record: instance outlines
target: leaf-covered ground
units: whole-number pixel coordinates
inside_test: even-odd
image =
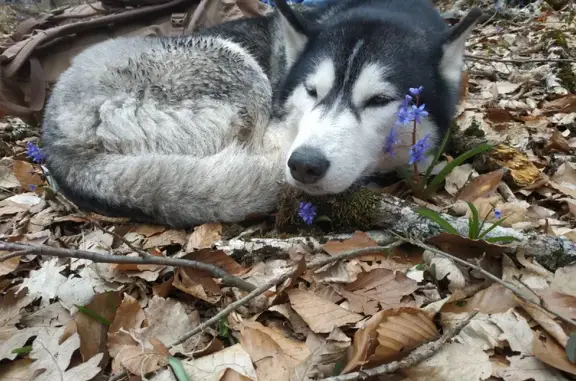
[[[0,262],[0,380],[104,380],[129,374],[131,380],[216,380],[301,381],[339,376],[341,380],[362,379],[362,370],[376,368],[382,380],[473,381],[479,380],[542,381],[575,379],[576,342],[570,339],[576,319],[576,267],[546,268],[522,251],[507,251],[501,246],[445,235],[426,245],[392,244],[390,250],[369,250],[355,256],[337,257],[354,250],[379,246],[378,232],[352,231],[348,238],[311,240],[281,237],[256,240],[264,227],[206,224],[187,232],[84,214],[46,190],[40,166],[27,157],[26,144],[39,142],[39,133],[15,118],[4,118],[0,125],[0,242],[79,250],[102,255],[170,257],[211,263],[259,288],[267,283],[266,292],[240,303],[250,292],[226,285],[203,270],[159,264],[97,263],[85,258],[41,256],[25,252]],[[471,217],[470,201],[487,224],[503,219],[502,226],[576,240],[576,6],[569,1],[551,8],[547,2],[537,2],[527,9],[508,9],[479,25],[468,43],[465,89],[455,122],[462,140],[451,144],[452,153],[486,140],[496,148],[481,160],[471,160],[455,169],[437,193],[427,202],[407,196],[401,183],[382,190],[431,209],[464,218]],[[455,337],[450,333],[463,322],[467,323]],[[416,363],[394,363],[407,357]]]

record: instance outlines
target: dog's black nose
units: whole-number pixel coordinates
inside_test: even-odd
[[[290,157],[287,164],[294,179],[304,184],[313,184],[320,180],[326,173],[331,164],[320,150],[305,146],[302,146],[293,152]]]

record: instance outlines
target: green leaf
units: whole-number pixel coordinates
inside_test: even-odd
[[[440,225],[443,230],[451,234],[460,235],[456,229],[449,223],[445,220],[436,212],[430,209],[426,208],[419,208],[417,211],[419,214],[435,222]]]
[[[441,155],[444,151],[449,138],[451,132],[450,129],[448,129],[439,147],[431,164],[428,168],[426,172],[425,177],[427,179],[429,178],[433,169],[436,165]]]
[[[218,325],[219,333],[221,337],[228,337],[229,335],[229,328],[228,326],[225,318],[223,318],[219,320]]]
[[[478,239],[482,239],[487,234],[494,229],[502,224],[507,217],[504,218],[499,220],[483,232],[479,235]]]
[[[110,327],[112,323],[108,320],[89,308],[84,306],[79,305],[75,305],[78,309],[80,311],[88,315],[98,321],[102,324],[106,326]]]
[[[495,237],[492,237],[484,239],[484,241],[491,243],[496,243],[500,241],[519,241],[518,239],[512,236],[499,236]]]
[[[425,270],[426,266],[424,263],[422,263],[418,264],[415,268],[416,270],[421,271]]]
[[[30,346],[26,346],[18,348],[12,350],[11,353],[20,354],[25,354],[31,352],[32,348],[31,344]]]
[[[178,381],[190,381],[189,377],[185,371],[183,366],[180,360],[174,357],[170,356],[168,358],[168,363],[174,373],[175,376]]]
[[[474,204],[468,201],[466,201],[471,210],[472,214],[472,218],[469,218],[469,237],[470,239],[474,239],[478,238],[479,230],[479,216],[478,211]]]
[[[332,221],[328,216],[324,215],[320,216],[319,216],[316,218],[314,220],[315,223],[320,222],[332,222]]]
[[[480,153],[491,150],[493,146],[489,144],[483,144],[462,154],[446,165],[433,179],[426,188],[425,193],[428,196],[435,192],[438,187],[449,173],[451,173],[453,169],[461,164],[468,159]]]

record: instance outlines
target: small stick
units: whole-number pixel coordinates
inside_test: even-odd
[[[147,264],[162,265],[180,267],[186,267],[208,272],[216,278],[220,278],[224,285],[236,287],[245,291],[251,291],[256,288],[254,285],[230,274],[224,270],[208,263],[190,260],[163,257],[149,256],[145,258],[103,254],[88,251],[58,248],[42,245],[37,246],[9,243],[0,241],[0,250],[9,251],[13,252],[0,256],[0,262],[13,258],[29,254],[33,254],[43,256],[51,256],[63,258],[74,258],[87,259],[99,263]]]
[[[329,377],[318,381],[348,381],[363,380],[370,377],[391,373],[401,369],[409,368],[431,357],[440,350],[443,345],[461,332],[470,322],[476,315],[479,311],[475,311],[471,313],[455,327],[451,330],[447,330],[438,340],[432,343],[427,343],[421,346],[408,355],[405,359],[386,364],[370,369],[363,370],[339,376]]]

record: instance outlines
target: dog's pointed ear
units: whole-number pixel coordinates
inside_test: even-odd
[[[457,87],[461,78],[464,60],[465,43],[471,32],[476,25],[483,13],[479,8],[473,8],[459,23],[451,27],[447,34],[444,37],[442,41],[441,52],[440,70],[443,77],[452,83]]]
[[[285,0],[276,0],[276,5],[281,21],[285,44],[286,63],[290,67],[303,50],[308,40],[310,26],[308,22],[288,5]]]

